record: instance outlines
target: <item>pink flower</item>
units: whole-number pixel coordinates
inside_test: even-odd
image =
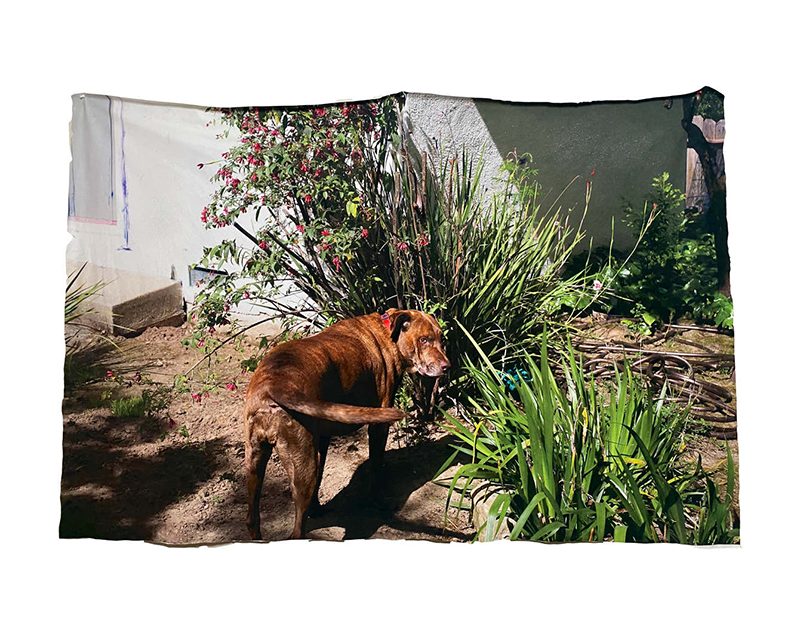
[[[321,245],[321,250],[324,251],[330,250],[331,249],[331,245],[329,243],[325,242]]]
[[[279,135],[279,131],[276,129],[272,129],[270,133],[270,134],[274,137]]]
[[[106,379],[113,379],[114,377],[114,372],[111,370],[107,370],[105,375],[106,377]]]
[[[208,208],[206,207],[201,211],[200,218],[203,223],[207,223],[208,219]]]
[[[232,188],[236,188],[239,186],[240,182],[240,180],[236,178],[232,178],[229,183]]]
[[[252,148],[254,152],[260,152],[262,149],[262,147],[260,143],[257,142],[252,145]]]
[[[422,234],[418,239],[418,242],[419,246],[423,247],[427,246],[430,242],[426,235]]]
[[[404,252],[408,250],[408,244],[404,241],[399,243],[397,247],[399,251]]]
[[[590,177],[595,177],[596,173],[596,169],[594,168],[592,168],[590,175]]]
[[[298,232],[303,233],[305,232],[305,228],[304,225],[299,224],[295,226]]]
[[[340,270],[341,262],[339,257],[338,255],[333,257],[332,262],[334,264],[337,274]]]
[[[230,391],[236,391],[237,389],[237,387],[235,383],[230,382],[225,385],[225,388]]]
[[[248,291],[244,291],[242,298],[245,300],[249,300],[250,298],[250,294]]]
[[[307,173],[309,169],[305,162],[302,162],[300,166],[300,171],[304,173]]]
[[[603,286],[602,282],[598,280],[594,280],[593,285],[593,289],[598,292],[602,290]]]
[[[267,249],[267,245],[265,241],[263,240],[261,240],[258,244],[259,248],[263,250],[265,250]]]
[[[258,176],[256,172],[253,172],[250,177],[250,179],[252,182],[256,182],[258,180]]]
[[[363,238],[367,238],[368,236],[368,229],[362,227],[361,232],[361,237]]]
[[[305,203],[307,204],[311,204],[312,200],[312,196],[310,194],[306,194],[304,198]]]
[[[314,174],[313,174],[315,178],[320,178],[322,175],[322,170],[321,168],[317,168],[314,172]]]
[[[204,346],[205,342],[206,341],[202,338],[197,341],[197,346],[201,348]]]
[[[191,397],[194,402],[199,403],[202,401],[202,394],[200,393],[193,393],[192,392]]]

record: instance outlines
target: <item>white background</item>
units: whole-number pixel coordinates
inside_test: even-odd
[[[518,3],[349,2],[303,3],[195,2],[136,2],[11,3],[3,9],[2,201],[2,431],[2,616],[8,630],[261,630],[530,630],[595,628],[599,630],[796,630],[798,446],[797,309],[797,231],[796,22],[775,2],[740,5],[674,1],[661,3],[623,2]],[[740,424],[742,547],[704,549],[674,546],[553,546],[501,543],[476,546],[393,542],[285,543],[197,548],[169,548],[139,543],[58,541],[61,452],[62,308],[69,156],[67,131],[71,93],[85,92],[204,105],[299,104],[374,97],[401,90],[517,100],[556,101],[639,98],[684,94],[708,83],[726,94],[726,145]]]

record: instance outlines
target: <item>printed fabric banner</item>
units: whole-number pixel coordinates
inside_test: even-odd
[[[73,96],[65,312],[66,341],[60,537],[147,541],[165,544],[210,544],[236,541],[398,539],[441,541],[664,542],[704,545],[739,543],[738,461],[733,323],[727,231],[723,96],[709,87],[694,93],[646,100],[573,104],[518,103],[406,93],[370,101],[291,107],[205,108],[82,94]]]

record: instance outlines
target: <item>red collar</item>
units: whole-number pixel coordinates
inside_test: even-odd
[[[387,330],[391,331],[391,322],[388,313],[382,313],[381,316],[382,321]]]

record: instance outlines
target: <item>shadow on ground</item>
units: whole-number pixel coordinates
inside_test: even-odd
[[[81,431],[78,437],[70,437],[69,426],[65,430],[61,507],[60,538],[100,538],[116,540],[152,540],[157,526],[154,519],[169,506],[194,493],[217,472],[223,441],[189,442],[179,445],[166,445],[154,455],[137,455],[133,447],[152,438],[157,431],[138,420],[107,420],[106,424],[113,424],[113,431],[103,428]],[[114,436],[116,446],[109,446],[108,435]]]
[[[385,457],[383,496],[376,500],[370,498],[370,475],[367,461],[357,467],[348,484],[323,506],[321,515],[308,519],[308,532],[335,526],[344,529],[344,540],[371,538],[381,531],[387,529],[404,539],[403,533],[413,534],[413,538],[429,538],[437,540],[465,540],[465,532],[448,529],[445,525],[444,502],[447,490],[430,482],[435,474],[452,452],[446,437],[435,441],[387,451]],[[431,509],[428,497],[433,494],[441,498],[441,502]]]

